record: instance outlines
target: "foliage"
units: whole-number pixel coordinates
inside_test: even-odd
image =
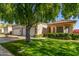
[[[14,4],[8,3],[2,4],[1,2],[0,7],[0,19],[6,22],[13,24],[14,21],[15,23],[21,25],[26,26],[27,34],[26,33],[26,37],[29,41],[30,37],[30,33],[29,35],[30,31],[29,32],[30,28],[40,22],[40,23],[45,22],[47,22],[51,20],[54,21],[60,10],[60,4],[54,3],[37,3],[39,4],[33,3],[19,3],[15,4],[14,2]],[[65,4],[62,4],[62,13],[65,19],[66,19],[73,15],[73,16],[77,16],[79,12],[77,11],[79,10],[78,6],[79,4],[75,3],[76,4],[70,4],[72,3],[67,4],[63,3]]]
[[[75,38],[75,40],[79,39],[79,35],[77,34],[71,34],[72,40],[74,40]]]
[[[60,6],[59,4],[47,3],[43,4],[45,3],[41,4],[43,3],[39,4],[41,3],[38,4],[34,3],[20,3],[22,4],[18,3],[16,4],[12,4],[8,3],[10,4],[0,4],[0,18],[3,18],[1,19],[10,23],[15,21],[16,25],[17,24],[23,25],[32,26],[39,22],[47,22],[47,20],[52,20],[50,19],[54,20],[58,13],[59,12]]]
[[[74,18],[79,15],[79,4],[77,3],[63,3],[62,6],[62,13],[65,19],[68,19],[72,16],[74,16]]]
[[[64,40],[60,40],[52,39],[54,40],[50,39],[46,39],[44,40],[38,39],[40,40],[35,39],[37,40],[33,39],[29,44],[27,41],[27,43],[23,40],[16,41],[14,42],[2,43],[1,45],[8,49],[10,52],[17,56],[79,56],[79,43],[73,42],[69,41],[71,42],[65,42]]]
[[[79,35],[66,33],[49,33],[46,35],[50,38],[62,39],[69,40],[71,40],[69,39],[75,40],[79,39]]]
[[[40,4],[32,3],[20,3],[22,4],[18,3],[17,4],[13,3],[15,4],[0,4],[0,18],[6,22],[12,23],[15,22],[17,24],[22,25],[26,27],[26,33],[27,31],[26,38],[29,42],[30,40],[30,31],[31,27],[36,25],[37,23],[42,22],[40,23],[45,22],[47,22],[52,19],[53,20],[55,20],[55,16],[56,17],[58,13],[60,8],[59,4],[55,4],[51,3],[49,4],[47,3],[43,4],[45,3],[42,4],[38,3]]]

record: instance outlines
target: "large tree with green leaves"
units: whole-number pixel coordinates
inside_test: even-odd
[[[60,8],[60,4],[48,3],[44,3],[46,4],[42,3],[37,4],[35,3],[26,3],[28,4],[23,3],[19,4],[18,3],[16,4],[0,4],[0,17],[3,21],[7,22],[12,23],[15,21],[16,24],[22,25],[26,27],[26,32],[27,30],[26,35],[26,40],[29,41],[30,41],[30,31],[31,27],[35,25],[40,22],[46,22],[52,20],[52,21],[56,19],[54,18],[58,15]],[[78,14],[78,13],[79,7],[78,9],[79,5],[79,4],[75,3],[75,4],[68,3],[70,4],[65,3],[63,4],[62,5],[62,13],[65,19],[67,19],[71,16],[77,16]]]
[[[74,18],[77,16],[79,16],[79,3],[63,3],[62,6],[62,14],[66,20],[67,19],[68,19],[72,16],[74,16]]]
[[[3,20],[8,22],[11,23],[14,21],[16,22],[14,23],[21,25],[26,26],[26,40],[29,41],[30,41],[30,31],[31,27],[35,25],[40,22],[47,22],[49,20],[54,20],[55,19],[55,15],[56,17],[59,11],[60,5],[58,4],[52,4],[54,3],[48,4],[40,4],[30,3],[32,4],[28,3],[26,4],[24,3],[20,4],[0,4],[0,16],[2,19]]]

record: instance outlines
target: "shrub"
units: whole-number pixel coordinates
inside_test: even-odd
[[[63,39],[67,40],[71,40],[73,38],[69,35],[63,37],[65,38]]]
[[[71,34],[72,40],[76,40],[79,39],[79,35],[75,34]]]
[[[53,38],[60,39],[71,40],[69,39],[75,40],[79,39],[79,35],[66,33],[48,33],[47,36],[49,38]]]

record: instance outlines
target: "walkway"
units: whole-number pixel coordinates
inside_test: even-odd
[[[0,45],[0,56],[12,56],[14,55],[10,53],[10,52]]]
[[[0,34],[0,43],[3,43],[13,41],[18,40],[18,38],[16,37],[12,37],[8,36],[10,37],[5,37],[5,36]],[[12,54],[6,49],[0,45],[0,56],[15,56]]]

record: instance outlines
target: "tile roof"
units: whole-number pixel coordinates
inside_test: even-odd
[[[58,21],[50,23],[48,24],[54,24],[65,23],[72,23],[70,22],[75,23],[76,23],[76,20],[70,20],[66,21],[64,20],[60,20],[62,21]]]

